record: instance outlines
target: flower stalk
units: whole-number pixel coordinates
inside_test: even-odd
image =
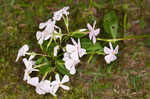
[[[113,39],[109,39],[97,38],[98,41],[101,41],[112,42],[126,40],[136,39],[149,38],[150,36],[150,35],[142,35],[140,36],[128,36],[124,38],[119,38]]]

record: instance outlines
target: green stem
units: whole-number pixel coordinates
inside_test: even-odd
[[[35,64],[33,68],[38,68],[47,64],[49,63],[44,63],[42,64],[36,65]]]
[[[48,49],[48,48],[50,45],[52,41],[52,39],[50,39],[47,45],[46,52]]]
[[[89,3],[89,8],[93,8],[92,7],[93,0],[90,0]]]
[[[46,77],[48,73],[47,71],[42,78],[43,81]]]
[[[58,99],[57,96],[54,96],[55,99]]]
[[[120,38],[112,39],[107,39],[97,38],[97,40],[101,41],[112,42],[125,40],[138,39],[150,37],[150,35],[144,35],[140,36],[128,36],[124,38]]]
[[[40,43],[40,47],[43,52],[44,52],[42,45]]]
[[[94,55],[94,53],[92,53],[89,58],[88,61],[88,65],[90,63]]]
[[[66,19],[63,15],[63,20],[64,20],[67,31],[69,34],[69,27],[68,16],[66,16]]]
[[[127,13],[125,13],[124,18],[124,23],[123,21],[124,27],[123,25],[124,30],[123,28],[124,31],[122,32],[126,33],[127,27]]]

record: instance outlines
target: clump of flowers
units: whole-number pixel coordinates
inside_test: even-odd
[[[100,28],[96,29],[95,30],[96,25],[96,21],[94,22],[93,27],[88,23],[87,26],[88,29],[79,29],[75,31],[70,31],[69,28],[68,16],[69,14],[69,7],[64,7],[58,11],[54,12],[52,19],[48,19],[48,21],[40,23],[39,26],[40,31],[36,31],[36,36],[38,43],[40,46],[42,52],[41,53],[31,52],[29,50],[29,46],[25,44],[25,45],[20,48],[17,55],[16,62],[18,61],[20,57],[25,56],[23,57],[28,56],[28,58],[23,58],[23,62],[25,65],[24,76],[23,80],[25,81],[32,86],[34,86],[38,94],[44,94],[49,93],[55,96],[57,91],[60,87],[64,89],[65,90],[70,90],[70,88],[63,84],[69,82],[69,76],[74,75],[76,74],[77,70],[77,66],[80,62],[82,57],[85,55],[91,55],[96,54],[101,55],[106,54],[105,58],[103,58],[107,61],[105,62],[109,64],[112,62],[117,59],[116,54],[118,54],[118,50],[119,46],[117,46],[114,50],[111,42],[109,42],[109,44],[110,48],[106,47],[104,47],[104,52],[100,43],[96,42],[96,38],[99,34],[100,32]],[[61,28],[57,26],[57,22],[61,21],[61,19],[63,19],[65,24],[66,30],[64,33]],[[89,37],[86,36],[89,34]],[[35,73],[32,72],[37,72]]]

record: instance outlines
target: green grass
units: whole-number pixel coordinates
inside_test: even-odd
[[[35,34],[38,29],[39,23],[45,21],[51,17],[53,12],[67,5],[71,6],[70,13],[70,28],[73,30],[83,27],[84,28],[88,22],[91,23],[96,19],[98,23],[96,27],[102,27],[102,20],[105,13],[112,10],[116,11],[119,18],[119,22],[120,26],[119,32],[123,32],[122,18],[123,14],[122,5],[119,0],[111,0],[111,2],[103,0],[99,1],[100,0],[1,0],[0,3],[0,99],[55,99],[50,94],[44,95],[39,95],[35,93],[35,88],[27,84],[23,80],[24,65],[20,60],[16,64],[15,61],[18,49],[24,44],[29,44],[31,49],[34,51],[38,50],[39,47],[35,38]],[[71,87],[70,91],[59,90],[57,94],[58,94],[58,99],[150,99],[150,67],[149,63],[150,59],[150,49],[149,45],[148,40],[143,44],[144,40],[140,40],[136,41],[135,40],[131,41],[123,42],[119,43],[125,45],[121,45],[119,52],[118,60],[109,65],[105,64],[103,57],[95,56],[89,65],[88,65],[86,61],[86,56],[82,64],[77,67],[77,74],[71,77],[71,81],[67,84]],[[126,33],[125,35],[137,35],[131,32],[136,32],[142,36],[146,31],[148,27],[143,29],[138,24],[138,28],[141,32],[139,33],[137,30],[137,26],[132,26],[131,23],[136,19],[140,19],[145,17],[145,21],[149,19],[147,12],[150,8],[148,7],[148,3],[141,2],[135,2],[128,0],[127,4],[133,5],[127,8],[128,19],[128,23],[132,29],[123,31],[130,31],[130,33]],[[133,8],[141,9],[142,13],[139,11],[138,14],[134,14]],[[145,8],[138,4],[145,4]],[[150,23],[147,23],[145,27],[149,25]],[[126,21],[124,26],[127,24]],[[143,1],[139,0],[137,1]],[[103,33],[103,27],[102,31]]]

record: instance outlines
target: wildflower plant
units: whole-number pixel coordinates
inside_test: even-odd
[[[109,44],[110,48],[106,47],[102,47],[99,41],[96,41],[96,37],[101,34],[100,32],[100,28],[96,28],[96,22],[95,20],[92,27],[88,22],[87,27],[80,29],[75,30],[77,31],[71,31],[69,28],[69,17],[68,19],[69,11],[69,7],[65,7],[55,12],[52,18],[47,21],[43,22],[39,24],[39,29],[36,33],[36,38],[40,47],[42,52],[40,53],[33,52],[29,51],[29,46],[25,44],[19,49],[16,61],[17,62],[21,56],[25,57],[29,57],[27,58],[23,58],[23,62],[25,65],[24,77],[23,80],[28,82],[26,83],[31,85],[35,87],[37,93],[41,95],[41,94],[45,94],[49,93],[55,96],[57,91],[60,87],[64,89],[65,90],[70,90],[69,86],[67,86],[67,82],[69,82],[69,76],[74,75],[76,74],[77,70],[77,66],[80,62],[82,57],[86,55],[90,56],[88,61],[89,63],[93,55],[97,54],[98,55],[106,55],[104,58],[107,64],[108,63],[109,64],[117,59],[116,53],[117,54],[118,54],[119,44],[114,50],[111,42],[109,42]],[[66,31],[57,26],[58,22],[62,20],[64,20],[64,26],[66,27]],[[97,40],[102,40],[99,38],[97,38]],[[113,38],[115,37],[113,34]]]

